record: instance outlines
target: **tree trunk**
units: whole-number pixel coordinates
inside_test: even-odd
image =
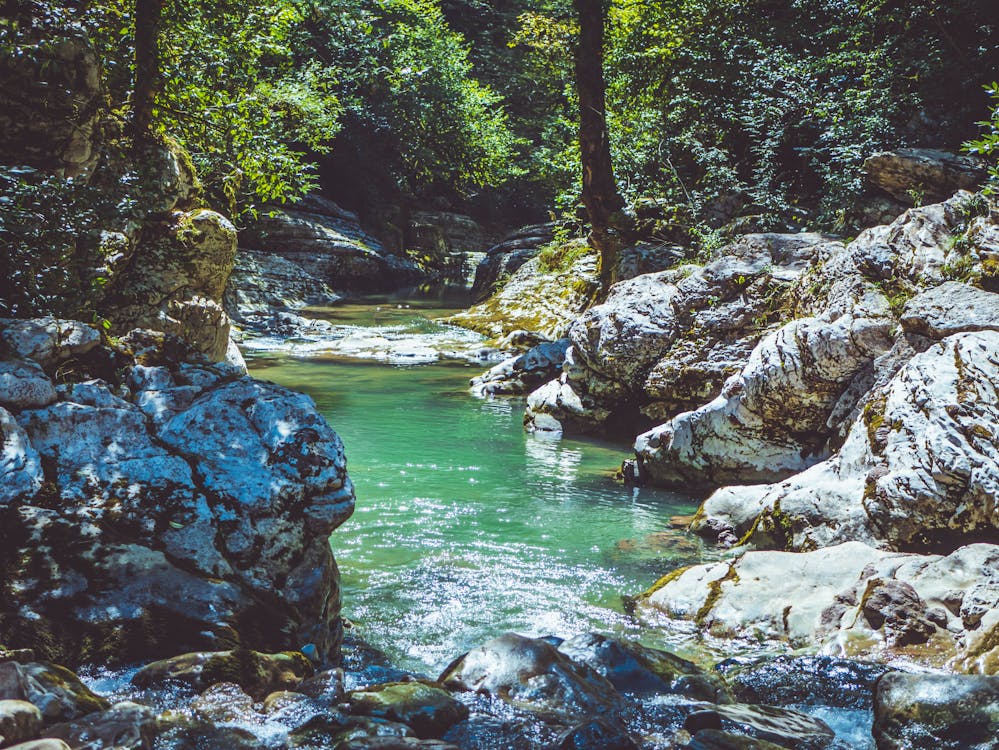
[[[143,146],[151,139],[153,123],[153,110],[160,83],[160,63],[158,46],[163,0],[136,0],[135,31],[135,52],[134,139],[137,149]]]
[[[591,227],[590,242],[599,253],[601,291],[605,292],[615,278],[618,258],[623,241],[619,229],[621,214],[625,202],[618,192],[612,165],[605,111],[605,84],[603,70],[603,45],[605,14],[605,0],[574,0],[580,26],[580,32],[575,59],[576,83],[580,109],[579,137],[582,172],[582,200],[589,216]]]

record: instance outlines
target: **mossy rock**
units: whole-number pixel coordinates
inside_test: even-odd
[[[399,722],[411,727],[420,738],[439,738],[453,725],[467,718],[469,714],[469,709],[443,689],[420,682],[399,682],[379,685],[360,691],[356,691],[350,695],[350,707],[351,713]]]
[[[285,652],[274,654],[265,654],[245,649],[232,651],[212,652],[194,652],[149,664],[134,675],[132,682],[135,686],[144,688],[173,683],[186,685],[200,692],[215,684],[225,682],[234,683],[258,700],[275,691],[291,689],[313,674],[313,666],[301,652]]]

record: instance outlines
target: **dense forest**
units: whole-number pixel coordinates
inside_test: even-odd
[[[444,206],[510,225],[555,218],[571,233],[584,230],[580,198],[579,106],[573,57],[580,29],[578,9],[568,2],[424,0],[281,1],[237,4],[173,0],[144,7],[157,10],[153,91],[147,116],[157,137],[173,139],[189,154],[203,185],[203,200],[240,223],[269,203],[295,202],[317,188],[376,226],[393,205]],[[664,242],[715,244],[734,231],[810,228],[849,234],[873,221],[860,171],[865,157],[903,145],[958,149],[964,144],[984,155],[994,148],[995,124],[989,125],[988,73],[998,67],[995,8],[986,0],[898,2],[891,0],[680,0],[674,2],[636,1],[583,4],[605,16],[603,75],[606,85],[606,121],[617,189],[629,208],[646,219],[645,234]],[[131,149],[140,97],[136,89],[136,11],[131,2],[14,2],[6,4],[2,21],[5,145],[3,237],[17,274],[7,312],[22,314],[46,309],[46,285],[65,291],[65,260],[72,244],[77,265],[100,267],[102,251],[78,229],[125,219],[142,189],[142,169],[117,169]],[[99,152],[85,174],[51,177],[43,156],[46,134],[27,120],[39,103],[99,130]],[[72,86],[74,73],[58,49],[72,39],[83,39],[101,72],[100,88],[75,112],[70,102],[46,101],[47,87]],[[55,73],[52,81],[30,81],[39,69]]]

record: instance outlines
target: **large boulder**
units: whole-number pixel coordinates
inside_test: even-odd
[[[440,678],[441,683],[452,690],[475,691],[489,694],[520,708],[543,715],[563,719],[606,714],[620,708],[623,701],[610,682],[590,667],[572,660],[547,641],[507,633],[460,657],[445,669]]]
[[[525,394],[555,376],[561,369],[570,341],[564,338],[553,342],[542,342],[523,353],[507,359],[488,370],[480,376],[471,379],[470,384],[473,394],[480,396]],[[0,378],[4,377],[0,371]]]
[[[862,166],[870,184],[900,201],[909,205],[946,199],[958,190],[973,190],[982,185],[987,178],[987,170],[980,160],[973,157],[934,149],[902,149],[897,151],[879,152],[867,158]]]
[[[113,663],[203,649],[245,647],[296,649],[311,643],[322,658],[336,650],[341,632],[336,569],[327,538],[353,511],[353,489],[346,473],[342,444],[307,396],[243,376],[237,367],[178,361],[164,351],[141,355],[154,364],[138,365],[124,352],[98,348],[88,353],[91,363],[104,359],[103,380],[93,378],[59,385],[57,401],[43,407],[4,410],[2,467],[6,478],[0,515],[0,565],[7,583],[0,595],[0,643],[34,647],[46,658],[71,664],[94,660]],[[79,361],[76,377],[86,377],[87,362]]]
[[[828,241],[814,234],[780,235],[750,235],[721,251],[721,257],[703,267],[688,265],[636,277],[615,285],[604,303],[588,310],[568,330],[571,346],[560,378],[542,387],[529,397],[526,422],[537,429],[551,429],[554,419],[562,429],[596,432],[608,429],[632,435],[648,426],[715,397],[725,379],[742,368],[760,337],[787,314],[793,302],[785,295]]]
[[[999,653],[999,547],[980,543],[963,547],[947,556],[927,556],[881,551],[855,541],[806,553],[749,551],[732,560],[680,569],[661,580],[637,601],[638,611],[654,620],[657,613],[681,620],[689,620],[718,638],[745,639],[772,646],[824,648],[855,657],[886,659],[899,654],[930,665],[945,664],[960,671],[993,673]]]
[[[242,649],[222,652],[196,652],[170,658],[145,665],[132,677],[132,683],[138,687],[163,687],[183,685],[200,692],[218,683],[231,683],[237,685],[250,696],[260,700],[274,691],[291,689],[313,675],[313,666],[301,652],[268,654]]]
[[[229,316],[238,323],[252,325],[254,316],[269,315],[276,310],[293,310],[308,306],[330,306],[342,298],[334,292],[327,283],[309,273],[299,265],[276,254],[240,248],[225,292],[224,305]]]
[[[934,674],[910,674],[891,672],[877,681],[873,733],[879,750],[996,750],[999,746],[999,677]]]
[[[705,501],[693,524],[694,531],[732,543],[741,538],[757,546],[802,550],[857,539],[895,548],[931,547],[960,536],[996,534],[999,524],[995,498],[999,488],[999,435],[994,427],[999,419],[999,399],[993,386],[999,376],[999,332],[985,331],[952,335],[912,358],[884,388],[877,390],[853,424],[843,446],[836,456],[780,483],[758,486],[737,486],[720,489]]]
[[[505,284],[520,267],[539,253],[542,247],[554,239],[554,225],[550,224],[525,226],[510,234],[497,244],[488,249],[476,268],[471,292],[473,301],[477,303],[482,302]]]
[[[932,337],[945,331],[986,329],[991,308],[987,292],[951,283],[928,299],[918,294],[959,278],[988,288],[999,256],[995,213],[986,199],[961,192],[944,203],[912,209],[890,225],[869,229],[847,246],[827,245],[793,288],[793,321],[761,340],[741,372],[727,381],[719,397],[640,436],[635,444],[639,463],[650,478],[663,484],[706,489],[732,482],[770,482],[782,480],[828,458],[858,417],[878,406],[872,402],[909,360],[932,344]],[[938,309],[944,296],[968,305],[970,312],[964,329],[957,314],[945,321]],[[906,319],[899,332],[899,317]]]

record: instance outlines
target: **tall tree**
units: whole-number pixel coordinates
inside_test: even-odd
[[[591,226],[590,241],[599,253],[601,290],[605,291],[615,280],[618,258],[623,242],[622,236],[624,200],[618,191],[614,175],[605,110],[605,85],[603,61],[604,29],[607,9],[605,0],[573,0],[579,22],[579,37],[575,55],[576,84],[579,102],[579,138],[582,172],[582,201],[587,211]]]
[[[135,77],[134,110],[135,142],[137,149],[148,141],[152,130],[154,105],[160,82],[159,37],[163,0],[136,0],[135,33]]]

